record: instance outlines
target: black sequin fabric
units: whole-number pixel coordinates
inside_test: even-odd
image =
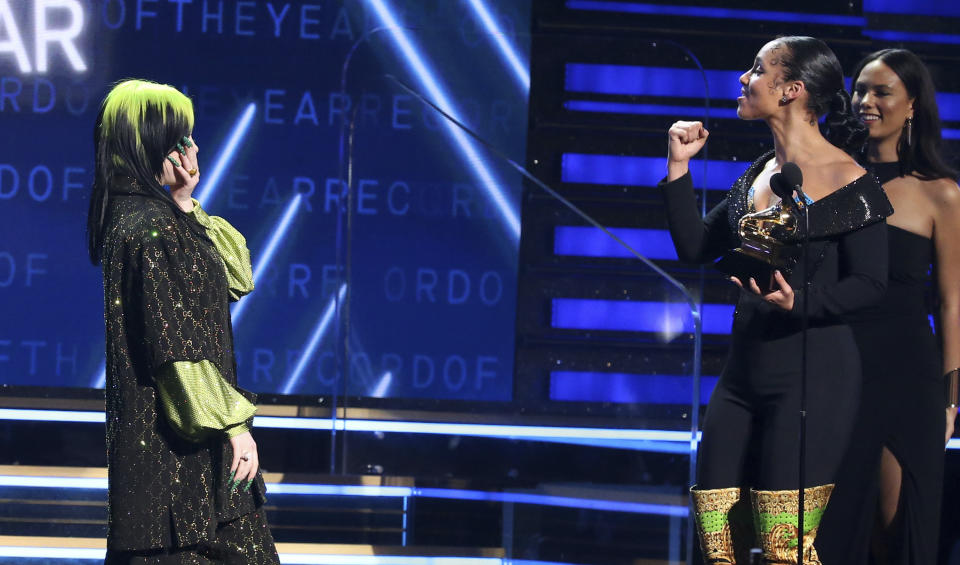
[[[217,528],[214,538],[209,542],[188,548],[142,552],[109,552],[104,565],[272,565],[280,563],[273,539],[262,511],[257,511],[221,525]]]
[[[874,175],[865,172],[861,177],[809,205],[810,221],[810,238],[815,239],[836,236],[856,230],[882,220],[893,214],[893,208],[881,186]],[[774,153],[772,149],[755,160],[733,185],[728,194],[728,218],[732,233],[738,233],[739,220],[750,211],[750,189],[754,181]],[[799,241],[802,237],[802,230],[792,239]]]
[[[149,196],[133,179],[117,178],[113,183],[102,252],[106,334],[106,425],[109,477],[108,547],[116,552],[194,546],[211,540],[219,525],[257,511],[264,501],[265,486],[259,474],[247,493],[229,489],[229,467],[233,455],[226,435],[195,443],[177,436],[166,421],[160,406],[154,379],[160,368],[174,362],[208,360],[232,387],[237,385],[230,321],[228,288],[223,264],[211,242],[191,217],[175,213],[168,202]]]

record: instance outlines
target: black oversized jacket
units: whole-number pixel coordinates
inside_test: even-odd
[[[216,435],[197,443],[178,436],[166,420],[158,397],[155,378],[166,365],[180,361],[211,361],[231,387],[237,384],[230,320],[228,287],[223,264],[210,240],[192,217],[174,212],[168,202],[152,197],[132,179],[121,177],[113,182],[102,252],[106,332],[106,425],[109,474],[109,506],[108,547],[116,551],[191,546],[209,538],[217,523],[228,521],[258,508],[264,501],[265,488],[260,474],[248,492],[230,491],[228,477],[233,454],[225,435]],[[244,392],[252,403],[256,399]]]

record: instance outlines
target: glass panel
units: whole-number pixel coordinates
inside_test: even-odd
[[[699,380],[700,344],[693,311],[702,312],[710,333],[728,333],[731,308],[721,305],[698,306],[701,271],[679,270],[663,222],[650,220],[657,210],[655,187],[665,169],[663,137],[674,113],[705,114],[705,76],[682,45],[637,41],[623,65],[592,63],[607,38],[533,37],[504,30],[451,31],[396,26],[388,11],[373,10],[383,25],[358,44],[344,65],[344,104],[341,284],[329,294],[338,334],[319,349],[338,369],[336,468],[343,475],[378,474],[414,478],[407,543],[418,545],[479,545],[500,548],[506,558],[599,563],[637,557],[675,562],[688,559],[687,489],[701,390],[713,388],[711,379]],[[532,99],[537,112],[528,112],[528,79],[523,71],[533,42],[571,51],[559,80],[536,82]],[[616,119],[627,126],[619,139],[577,138],[577,127],[608,125]],[[299,381],[295,393],[317,394],[328,391],[326,382]],[[678,96],[696,101],[690,106],[667,108],[664,99]],[[476,525],[473,537],[447,524],[450,519]],[[605,100],[613,92],[632,96],[628,103]],[[669,68],[678,82],[667,88],[661,80]],[[677,281],[659,265],[670,265]]]

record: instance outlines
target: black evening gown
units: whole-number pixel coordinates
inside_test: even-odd
[[[940,507],[943,476],[945,415],[940,351],[929,321],[926,293],[935,256],[933,243],[929,238],[891,226],[888,232],[889,254],[888,290],[880,303],[857,313],[849,319],[860,350],[863,370],[863,390],[854,439],[842,464],[838,483],[826,513],[816,545],[824,564],[855,565],[869,563],[870,541],[878,516],[880,456],[884,446],[896,457],[902,469],[902,485],[897,519],[884,537],[888,552],[887,561],[892,565],[929,565],[937,562]],[[899,175],[897,163],[882,163],[872,167],[882,184]]]

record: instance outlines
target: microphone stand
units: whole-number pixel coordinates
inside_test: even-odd
[[[806,455],[806,421],[807,413],[806,409],[807,395],[808,319],[808,308],[810,283],[809,262],[808,263],[810,225],[807,198],[800,185],[796,185],[794,189],[797,193],[801,202],[804,213],[805,228],[802,245],[803,277],[803,302],[801,314],[801,344],[802,348],[801,363],[801,382],[800,387],[799,474],[798,511],[798,565],[803,565],[803,554],[806,471],[805,467]]]

